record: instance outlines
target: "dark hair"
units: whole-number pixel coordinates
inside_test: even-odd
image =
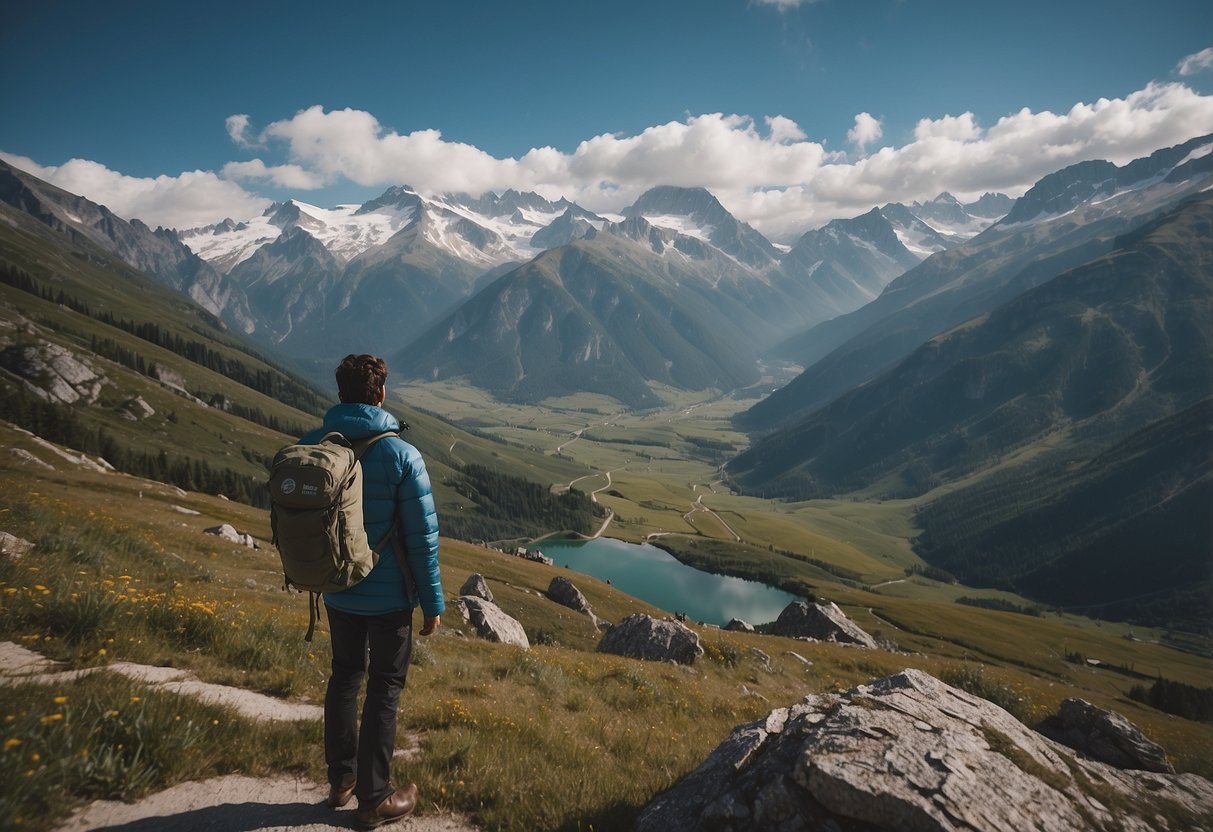
[[[381,358],[369,354],[357,355],[351,354],[345,357],[335,372],[340,401],[344,403],[363,403],[370,404],[378,402],[380,392],[384,387],[388,374],[387,363]]]

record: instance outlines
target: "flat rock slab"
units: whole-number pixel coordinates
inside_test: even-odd
[[[57,828],[55,832],[89,832],[120,829],[126,832],[230,832],[236,830],[293,830],[300,832],[322,832],[355,828],[354,819],[355,800],[342,810],[333,810],[324,805],[328,787],[306,780],[288,777],[260,779],[237,774],[181,784],[132,804],[114,801],[96,801],[79,810]],[[466,818],[455,815],[425,815],[409,818],[385,828],[402,832],[478,832]]]
[[[290,702],[239,688],[203,682],[187,670],[122,662],[75,670],[62,670],[63,665],[28,649],[10,642],[0,642],[0,684],[53,684],[71,681],[98,672],[116,673],[155,688],[193,697],[208,703],[231,707],[242,715],[255,719],[279,721],[323,720],[323,707],[311,704]]]

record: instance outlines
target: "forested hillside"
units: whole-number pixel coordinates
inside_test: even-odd
[[[0,231],[0,418],[43,438],[95,457],[120,471],[262,507],[267,506],[266,469],[276,449],[316,424],[334,399],[263,355],[207,312],[130,268],[82,237],[59,236],[7,205],[0,208],[10,220]],[[463,431],[433,416],[416,412],[396,402],[388,405],[415,428],[405,437],[423,450],[431,468],[445,535],[478,540],[535,536],[560,529],[591,533],[601,512],[584,494],[573,491],[558,497],[548,493],[551,483],[573,479],[581,469]],[[449,453],[460,442],[460,457]]]

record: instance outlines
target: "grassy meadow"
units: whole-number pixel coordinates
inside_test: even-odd
[[[554,575],[570,576],[601,618],[614,622],[633,612],[663,613],[594,579],[444,538],[441,563],[448,597],[475,571],[484,575],[500,606],[524,625],[533,644],[529,651],[482,641],[451,609],[438,636],[418,641],[402,711],[399,744],[419,743],[420,759],[394,762],[396,778],[419,783],[422,813],[446,809],[469,813],[484,829],[573,830],[626,828],[646,803],[698,764],[734,727],[813,692],[839,690],[913,665],[993,699],[1031,725],[1074,694],[1123,713],[1167,747],[1177,768],[1213,776],[1213,727],[1163,714],[1125,697],[1136,673],[1207,685],[1213,662],[1154,643],[1155,634],[1066,617],[1019,615],[894,594],[912,583],[937,593],[921,576],[871,591],[816,569],[813,588],[900,652],[870,651],[696,626],[706,653],[691,669],[595,653],[599,635],[589,620],[541,597]],[[264,511],[210,496],[72,463],[44,443],[0,425],[7,453],[0,461],[0,529],[35,543],[34,551],[18,560],[0,559],[0,636],[78,669],[125,661],[188,668],[204,679],[302,702],[321,703],[329,658],[324,627],[310,647],[302,641],[308,616],[303,596],[284,593]],[[0,688],[0,775],[11,785],[0,798],[0,828],[48,829],[74,806],[94,798],[134,799],[172,784],[222,773],[291,773],[324,782],[319,723],[265,723],[100,672],[74,681]],[[263,547],[250,550],[202,532],[223,521],[256,536]],[[863,528],[863,511],[847,504],[819,509],[846,528]],[[664,499],[704,497],[733,529],[742,524],[724,503],[670,486]],[[769,527],[791,537],[806,508],[792,506]],[[886,519],[871,526],[872,539],[892,539],[897,523]],[[865,552],[866,540],[858,537],[827,552],[846,563],[846,546]],[[1101,666],[1065,660],[1073,652],[1101,660]],[[885,561],[878,547],[866,555],[876,566]],[[656,502],[658,485],[644,495]]]

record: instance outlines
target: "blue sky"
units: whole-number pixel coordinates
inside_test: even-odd
[[[1087,157],[1127,160],[1213,129],[1213,4],[1206,0],[962,2],[947,0],[694,0],[586,2],[180,3],[17,2],[10,5],[1,34],[0,156],[67,188],[152,223],[183,226],[256,213],[269,200],[292,196],[321,205],[364,200],[397,183],[433,190],[531,189],[571,198],[597,210],[617,210],[655,184],[703,185],[737,215],[777,239],[884,202],[929,198],[943,189],[974,197],[987,189],[1019,193],[1042,174]]]

